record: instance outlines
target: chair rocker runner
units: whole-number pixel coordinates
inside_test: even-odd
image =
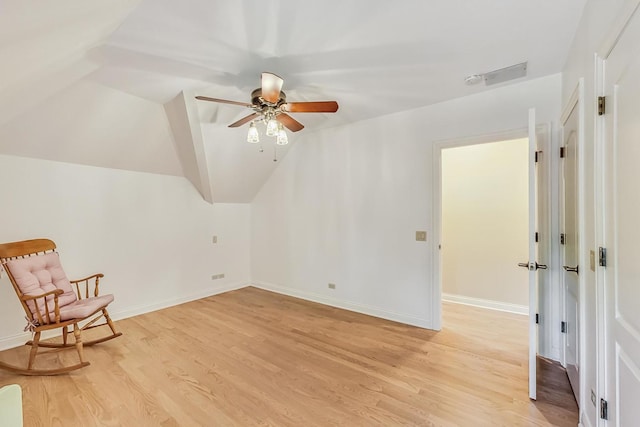
[[[28,324],[25,330],[33,331],[33,339],[24,344],[31,346],[27,368],[18,367],[0,361],[0,368],[16,373],[27,375],[56,375],[72,371],[90,365],[84,358],[83,347],[103,342],[122,335],[116,329],[105,307],[115,299],[112,294],[99,296],[99,281],[103,274],[96,274],[82,279],[69,281],[61,266],[55,243],[47,239],[37,239],[0,244],[0,266],[4,268],[25,311]],[[36,355],[73,348],[77,351],[80,362],[74,365],[48,369],[38,369],[34,367]],[[111,334],[94,340],[82,342],[82,331],[107,325]],[[62,342],[40,342],[42,332],[61,328]],[[69,343],[68,338],[70,326],[74,336],[74,343]],[[93,283],[93,295],[90,297],[90,283]],[[104,323],[95,325],[102,318],[106,319]],[[82,328],[78,323],[88,321]],[[50,348],[41,352],[40,348]]]

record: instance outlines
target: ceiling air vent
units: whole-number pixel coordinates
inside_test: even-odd
[[[484,81],[487,86],[501,83],[511,80],[526,76],[527,72],[527,62],[522,63],[504,68],[492,71],[484,74]]]

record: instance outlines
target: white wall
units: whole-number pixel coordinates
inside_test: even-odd
[[[103,293],[113,293],[116,298],[109,311],[116,319],[152,310],[246,285],[249,281],[250,205],[218,204],[206,203],[186,178],[86,166],[0,155],[0,242],[46,237],[56,241],[64,268],[70,278],[79,278],[97,272],[105,273],[101,288]],[[8,279],[5,274],[0,281],[0,349],[24,343],[24,334],[20,334],[24,325],[24,315]],[[224,273],[226,278],[212,281],[210,275]],[[212,235],[218,235],[218,245],[212,245]]]
[[[442,157],[442,288],[448,299],[513,310],[528,311],[528,271],[516,265],[528,259],[528,163],[528,138],[443,149]]]
[[[625,0],[592,0],[587,3],[573,43],[562,76],[562,106],[566,106],[572,93],[578,84],[579,78],[584,78],[585,86],[584,147],[578,151],[583,158],[584,172],[584,191],[580,204],[584,212],[580,247],[581,265],[588,265],[589,250],[597,250],[598,243],[596,237],[595,172],[594,156],[596,135],[594,131],[596,118],[595,104],[598,93],[596,88],[595,69],[595,54],[602,45]],[[596,426],[598,420],[596,407],[592,405],[589,397],[592,390],[598,394],[596,377],[597,373],[596,321],[597,317],[596,282],[596,274],[588,268],[583,268],[581,273],[586,314],[582,326],[586,332],[582,349],[585,359],[581,368],[585,375],[581,393],[585,398],[581,409],[583,425]]]
[[[536,107],[539,122],[552,122],[559,117],[560,93],[560,74],[547,77],[512,85],[427,107],[311,134],[294,145],[288,155],[259,192],[252,204],[252,282],[269,289],[426,327],[433,326],[432,297],[434,291],[432,258],[438,242],[432,241],[433,155],[432,144],[437,141],[527,128],[528,108]],[[428,242],[415,242],[415,230],[427,230]],[[337,284],[335,291],[327,288],[328,281]]]

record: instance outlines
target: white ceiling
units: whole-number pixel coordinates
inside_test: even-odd
[[[515,82],[560,72],[586,0],[485,0],[407,0],[399,1],[345,0],[304,1],[144,0],[60,0],[53,2],[4,0],[0,9],[0,153],[36,157],[108,167],[188,176],[176,153],[183,144],[199,144],[172,133],[162,106],[184,91],[187,102],[195,102],[201,126],[193,131],[202,133],[203,150],[197,150],[206,162],[214,201],[249,202],[278,163],[272,162],[272,146],[265,146],[265,154],[244,142],[246,129],[228,129],[226,125],[249,113],[243,107],[194,101],[195,94],[248,102],[250,91],[259,86],[261,71],[270,71],[282,76],[289,101],[338,100],[341,109],[335,114],[298,114],[294,116],[307,127],[290,138],[295,142],[313,131],[419,107],[487,90],[483,85],[465,86],[463,77],[528,61],[528,76]]]

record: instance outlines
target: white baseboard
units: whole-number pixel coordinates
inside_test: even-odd
[[[254,281],[250,286],[269,291],[326,305],[355,312],[398,322],[427,329],[432,329],[432,324],[431,320],[402,314],[354,302],[335,299],[307,291],[303,291],[265,282]]]
[[[592,427],[591,421],[585,412],[580,411],[580,420],[578,424],[579,427]]]
[[[32,339],[32,334],[29,332],[24,332],[4,337],[0,339],[0,351],[5,350],[23,345],[28,341]],[[55,337],[60,335],[62,331],[56,331],[52,330],[50,331],[46,331],[41,334],[41,339],[46,339]]]
[[[467,305],[489,309],[513,313],[517,314],[528,315],[529,311],[528,306],[514,304],[496,301],[463,296],[445,293],[442,293],[442,300],[444,301]]]
[[[241,283],[232,283],[210,288],[205,290],[184,296],[169,299],[148,304],[135,306],[116,311],[109,310],[110,317],[114,320],[120,320],[131,317],[155,311],[177,305],[215,295],[226,292],[243,288],[250,285],[243,282]],[[0,350],[4,350],[23,345],[32,338],[31,333],[27,332],[17,334],[0,338]],[[61,333],[60,329],[42,332],[42,339],[46,339],[60,336]]]
[[[110,311],[110,315],[113,320],[119,320],[159,310],[196,300],[223,293],[243,288],[249,286],[249,284],[244,282],[240,283],[232,283],[214,287],[184,296],[169,299],[149,304],[135,306],[116,311]]]

